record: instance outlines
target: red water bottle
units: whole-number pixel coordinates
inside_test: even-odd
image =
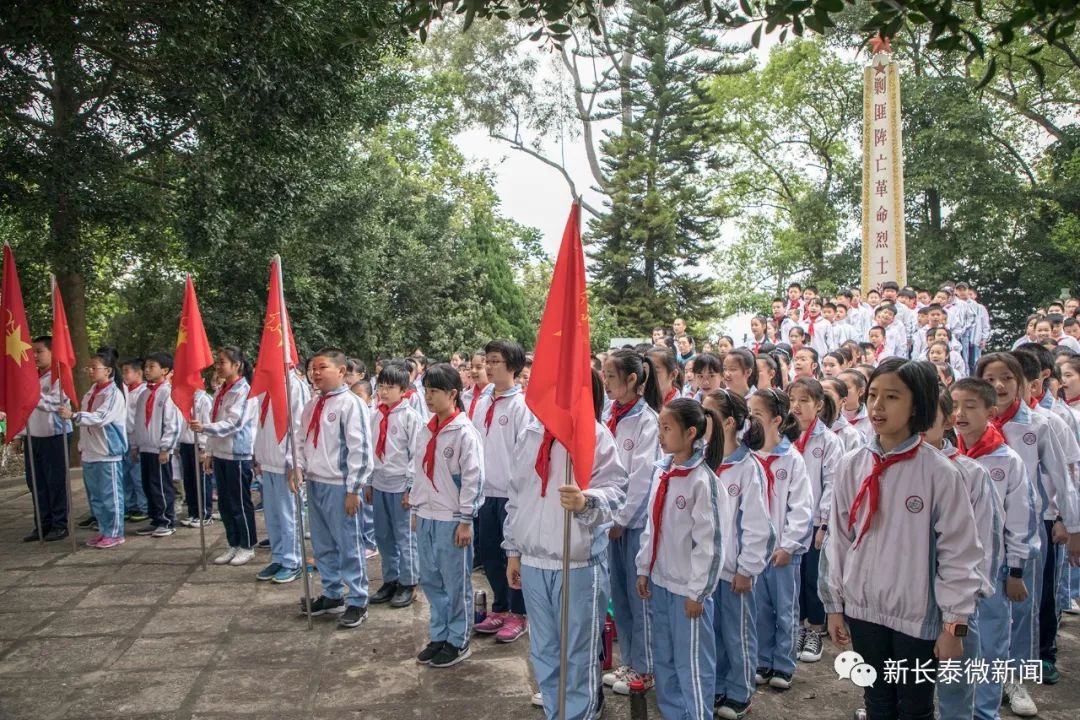
[[[602,669],[606,671],[613,667],[613,641],[615,634],[615,625],[611,614],[606,614],[604,623],[603,638],[604,656],[602,664]]]

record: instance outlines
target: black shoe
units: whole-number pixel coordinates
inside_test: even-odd
[[[381,604],[389,602],[395,596],[398,589],[398,584],[395,580],[383,584],[377,592],[369,598],[369,604]]]
[[[125,521],[132,522],[143,522],[149,519],[149,516],[145,512],[136,510],[125,515]]]
[[[403,608],[407,607],[413,603],[415,595],[415,586],[399,585],[389,603],[392,608]]]
[[[135,531],[135,534],[139,536],[152,536],[157,529],[157,526],[151,524],[140,528]]]
[[[471,645],[467,642],[461,649],[448,642],[447,641],[430,662],[431,667],[443,668],[450,667],[457,664],[471,656]]]
[[[34,542],[39,540],[39,532],[37,528],[36,528],[22,538],[22,542]]]
[[[311,616],[319,616],[325,614],[341,614],[345,612],[345,602],[343,598],[333,599],[321,595],[312,601]],[[299,603],[300,607],[300,613],[305,615],[306,611],[305,599],[301,598]]]
[[[51,528],[45,535],[43,539],[47,542],[52,542],[61,540],[68,537],[68,532],[66,528],[63,527]]]
[[[362,624],[367,618],[367,608],[358,606],[348,606],[337,622],[339,627],[348,628],[353,628]]]
[[[442,641],[429,643],[418,655],[416,659],[419,664],[429,665],[438,654],[446,643]]]
[[[81,529],[89,529],[93,527],[97,524],[96,518],[92,515],[90,515],[85,518],[77,523],[77,527]]]
[[[257,547],[261,549],[270,549],[270,543],[269,539],[264,539],[258,542]]]

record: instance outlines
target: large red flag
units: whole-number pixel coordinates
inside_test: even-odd
[[[526,404],[552,435],[569,450],[575,481],[580,488],[586,489],[590,482],[595,450],[595,418],[592,391],[588,303],[586,291],[584,258],[580,232],[580,206],[574,202],[565,229],[538,335],[532,372],[526,396]]]
[[[204,388],[202,371],[214,364],[214,360],[206,333],[191,277],[188,274],[179,326],[174,362],[171,397],[185,419],[191,422],[193,409],[195,390]]]
[[[4,323],[5,349],[0,370],[0,410],[6,414],[7,424],[5,442],[9,443],[24,428],[31,413],[40,401],[40,389],[37,370],[32,353],[32,346],[14,257],[9,245],[5,242],[3,250],[3,275],[0,293],[0,319]]]
[[[293,334],[287,310],[282,301],[280,268],[277,257],[271,263],[267,305],[258,356],[250,390],[251,398],[266,393],[273,414],[275,431],[279,443],[288,431],[288,416],[284,343],[283,335],[287,334],[289,341],[289,365],[294,368],[299,362]]]
[[[53,382],[60,382],[62,391],[68,398],[74,408],[78,408],[78,402],[73,377],[73,368],[75,367],[76,359],[72,343],[65,309],[59,288],[54,277],[51,278],[52,292],[53,320],[52,331],[52,365],[51,370]]]

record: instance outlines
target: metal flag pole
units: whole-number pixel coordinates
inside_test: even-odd
[[[30,475],[30,483],[39,543],[44,544],[44,530],[42,524],[41,510],[37,488],[35,464],[34,463],[31,435],[27,427],[25,439],[27,463]]]
[[[202,462],[199,456],[199,433],[193,433],[193,437],[194,443],[193,448],[196,470],[197,489],[196,487],[198,519],[200,535],[201,557],[201,566],[204,573],[207,569],[207,558],[205,534],[205,526],[206,514],[204,508],[205,501],[203,487],[204,479]],[[191,410],[194,416],[194,402]]]
[[[67,509],[67,528],[73,553],[77,552],[78,543],[75,535],[73,497],[71,482],[69,447],[69,439],[66,426],[68,421],[61,419],[62,425],[63,451],[65,474],[65,486]],[[52,312],[55,319],[56,309],[55,305],[56,287],[56,280],[54,275],[50,275]],[[60,378],[54,377],[50,379],[56,383],[60,383]],[[61,388],[61,403],[64,399],[63,392]],[[29,430],[26,436],[29,437]]]
[[[572,513],[567,508],[564,512],[563,553],[561,602],[560,627],[560,667],[558,704],[560,720],[566,720],[566,693],[568,670],[568,632],[569,600],[570,550]],[[567,447],[564,481],[563,485],[568,485],[573,482],[572,473],[572,461]],[[595,661],[594,657],[589,661]]]
[[[281,316],[279,320],[281,331],[285,380],[288,435],[292,462],[292,470],[299,468],[298,455],[298,446],[293,418],[291,395],[291,385],[295,380],[290,364],[291,360],[290,353],[291,341],[289,336],[290,326],[285,302],[282,266],[280,255],[274,255],[274,262],[278,279],[279,304]],[[311,610],[312,606],[311,593],[305,543],[305,528],[303,512],[303,500],[301,490],[298,486],[295,494],[298,542],[299,546],[307,624],[309,631],[313,627]]]

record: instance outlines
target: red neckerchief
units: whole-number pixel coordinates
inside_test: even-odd
[[[1077,403],[1080,403],[1080,394],[1071,398],[1067,397],[1063,400],[1067,405],[1071,406]]]
[[[635,402],[624,405],[616,401],[612,404],[609,418],[607,422],[607,426],[613,437],[616,432],[618,421],[630,411],[637,404]]]
[[[770,455],[764,458],[754,454],[752,455],[760,464],[766,476],[767,482],[767,498],[770,511],[771,507],[772,499],[775,493],[775,476],[771,466],[780,455]]]
[[[805,454],[805,449],[813,432],[816,427],[818,420],[816,416],[807,428],[794,443],[800,454]]]
[[[808,326],[807,328],[808,332],[808,336],[812,342],[814,338],[815,332],[815,325],[818,318],[816,317],[811,318],[810,319],[808,315]]]
[[[270,400],[269,393],[265,393],[261,402],[259,422],[259,427],[262,428],[265,424],[266,419],[270,406]]]
[[[321,417],[323,408],[331,394],[323,393],[318,396],[308,427],[306,431],[305,438],[312,437],[312,446],[317,448],[321,432]]]
[[[1013,419],[1017,413],[1020,407],[1020,401],[1017,397],[1003,413],[990,419],[990,423],[1002,433],[1005,425]]]
[[[655,563],[661,536],[663,509],[668,489],[669,481],[672,477],[686,477],[692,472],[692,468],[676,468],[661,472],[652,510],[653,531],[652,536],[652,548],[649,569],[650,576]]]
[[[156,394],[163,382],[153,383],[148,382],[146,385],[147,391],[147,398],[145,406],[144,419],[145,427],[149,428],[152,419],[153,405]]]
[[[217,394],[216,394],[212,410],[211,422],[216,422],[219,411],[225,396],[236,384],[240,379],[239,375],[238,377],[231,381],[223,384],[219,389]]]
[[[880,347],[875,349],[874,352],[875,360],[880,362],[880,358],[886,347],[883,341],[883,343]]]
[[[404,391],[403,396],[406,399],[411,399],[416,393],[415,387],[410,387]]]
[[[669,391],[664,397],[662,405],[666,405],[670,402],[676,397],[677,393],[677,388],[673,385]],[[1076,399],[1080,400],[1080,396]]]
[[[143,382],[138,382],[134,383],[130,383],[126,386],[129,393],[135,391],[139,386],[143,384]]]
[[[404,397],[388,407],[385,403],[380,403],[376,408],[381,415],[379,423],[379,433],[375,448],[376,457],[381,461],[384,457],[388,432],[389,416],[404,400]]]
[[[978,440],[971,448],[967,448],[962,435],[957,434],[957,450],[973,460],[996,451],[1000,447],[1005,444],[1005,440],[999,429],[990,422]]]
[[[550,464],[550,458],[553,445],[556,439],[554,435],[545,428],[542,440],[535,459],[534,468],[541,480],[541,497],[545,497],[549,478]]]
[[[439,492],[434,481],[434,470],[436,443],[438,435],[460,414],[460,410],[456,409],[453,412],[445,421],[440,423],[437,416],[433,416],[427,425],[431,435],[426,448],[423,460],[423,468],[432,485],[436,492]]]
[[[507,396],[506,394],[500,395],[493,394],[491,401],[485,415],[484,421],[485,435],[489,433],[492,422],[494,418],[494,414],[496,403]]]
[[[467,412],[467,416],[471,421],[473,418],[477,404],[480,397],[487,388],[487,385],[482,389],[478,390],[476,385],[474,385],[473,393]]]
[[[1039,396],[1035,396],[1029,397],[1028,404],[1029,408],[1033,409],[1039,405],[1040,405],[1042,401],[1046,394],[1045,389]]]
[[[867,500],[868,510],[865,521],[852,549],[856,549],[869,529],[873,518],[879,507],[880,478],[886,469],[893,465],[913,457],[922,443],[921,437],[913,447],[906,451],[888,456],[883,459],[873,452],[873,467],[871,472],[862,482],[849,512],[848,528],[849,532],[853,529],[857,521],[857,512],[863,501]]]
[[[105,389],[112,381],[112,380],[93,385],[90,398],[87,407],[87,412],[92,412],[96,399],[101,391]]]

